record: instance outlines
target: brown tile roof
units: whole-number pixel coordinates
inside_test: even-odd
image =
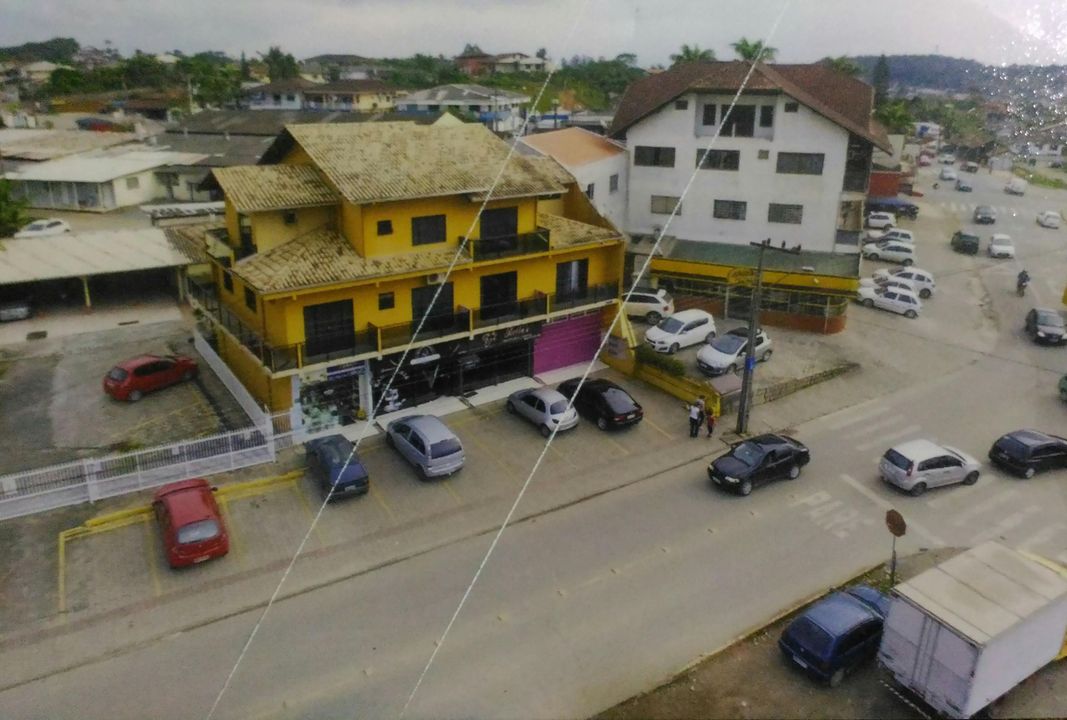
[[[524,197],[563,193],[565,188],[519,154],[513,153],[501,173],[510,147],[482,124],[465,124],[457,126],[420,126],[408,122],[332,125],[290,125],[285,133],[304,149],[314,163],[348,201],[358,204],[463,194],[485,194],[495,183],[493,198]]]
[[[573,247],[590,244],[606,244],[620,241],[622,237],[617,231],[543,212],[539,212],[537,218],[538,225],[550,230],[550,244],[553,249]]]
[[[331,227],[322,227],[265,252],[253,255],[237,262],[234,267],[234,273],[261,293],[289,291],[381,277],[390,277],[408,273],[435,272],[447,269],[456,253],[455,248],[444,248],[382,257],[362,258],[344,237]],[[473,260],[466,250],[456,265],[466,265]]]
[[[338,202],[338,197],[314,167],[300,165],[261,165],[257,166],[239,166],[212,169],[212,173],[224,192],[227,200],[231,201],[238,211],[245,212],[327,205]]]
[[[224,224],[221,220],[205,223],[200,223],[170,226],[162,228],[167,241],[178,251],[189,259],[191,263],[203,263],[210,261],[210,255],[207,249],[208,233],[212,231],[224,228]]]
[[[553,158],[565,166],[577,167],[625,153],[625,149],[618,144],[603,136],[577,127],[573,127],[524,137],[521,141],[527,145]]]
[[[796,65],[769,65],[758,62],[746,86],[746,91],[782,92],[853,133],[867,139],[883,150],[891,151],[886,134],[872,125],[873,89],[866,83],[838,72],[822,64]],[[740,87],[750,67],[749,63],[741,61],[684,63],[659,74],[639,79],[630,85],[624,94],[614,118],[610,134],[618,135],[667,103],[689,91],[734,93]]]

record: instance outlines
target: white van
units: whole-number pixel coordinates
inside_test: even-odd
[[[1017,177],[1010,180],[1005,187],[1005,192],[1015,195],[1024,195],[1028,185],[1027,181]]]

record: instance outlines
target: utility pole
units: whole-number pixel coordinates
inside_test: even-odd
[[[749,412],[750,412],[753,377],[756,362],[755,353],[756,336],[759,320],[762,290],[762,278],[765,250],[770,250],[792,254],[799,254],[802,248],[799,244],[790,249],[776,247],[772,246],[770,238],[762,242],[750,242],[751,246],[759,249],[758,256],[755,281],[750,304],[750,312],[741,395],[737,419],[736,432],[740,435],[747,433]]]

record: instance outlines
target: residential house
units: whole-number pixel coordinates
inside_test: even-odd
[[[379,80],[340,80],[323,84],[303,91],[303,105],[305,109],[351,112],[363,112],[386,111],[393,109],[397,94],[397,89]]]
[[[902,192],[910,192],[913,184],[914,172],[914,166],[903,162],[903,148],[906,139],[904,135],[897,134],[887,136],[892,149],[892,153],[876,148],[872,154],[872,164],[869,181],[868,196],[874,198],[895,197]]]
[[[577,180],[579,186],[601,215],[620,228],[626,226],[628,157],[625,147],[618,142],[579,128],[567,128],[555,131],[525,136],[518,140],[519,146],[539,155],[553,158]]]
[[[431,114],[451,110],[463,115],[472,116],[495,132],[503,134],[513,134],[521,129],[526,115],[525,107],[530,101],[530,97],[506,90],[471,84],[449,84],[414,92],[397,100],[396,107],[398,111],[417,114]]]
[[[324,54],[304,59],[300,64],[300,70],[303,77],[313,78],[320,82],[328,82],[331,73],[336,73],[336,77],[341,80],[361,80],[376,79],[382,74],[382,68],[371,63],[361,56],[349,54]]]
[[[491,54],[485,53],[480,51],[467,52],[454,57],[453,61],[461,72],[469,76],[476,77],[483,74],[491,72],[495,56]]]
[[[69,69],[69,67],[64,65],[60,65],[46,61],[37,61],[22,65],[19,69],[21,79],[36,85],[47,83],[55,70],[62,68]]]
[[[343,420],[409,406],[442,395],[457,395],[488,384],[587,361],[596,354],[606,321],[616,310],[623,255],[622,235],[596,212],[572,178],[552,160],[509,156],[509,146],[477,123],[450,127],[394,123],[288,126],[258,166],[217,169],[212,172],[225,200],[227,240],[233,256],[215,264],[211,286],[190,283],[190,298],[214,324],[216,350],[257,401],[277,411],[299,404],[298,417],[316,418],[324,412]],[[395,380],[388,394],[383,384]]]
[[[300,110],[304,108],[303,91],[319,87],[319,84],[303,78],[293,78],[271,82],[244,90],[251,110]]]
[[[871,86],[821,65],[765,65],[736,61],[687,63],[636,81],[626,90],[614,118],[611,136],[625,141],[630,153],[627,232],[654,237],[666,233],[671,240],[651,266],[654,274],[704,278],[690,288],[720,303],[729,286],[738,284],[737,293],[750,292],[749,244],[770,238],[775,245],[802,246],[810,273],[791,273],[764,281],[781,286],[772,306],[799,325],[834,331],[843,327],[847,298],[857,286],[858,246],[873,148],[892,151],[883,129],[872,119],[873,93]],[[829,256],[849,250],[851,269],[844,271]],[[672,265],[670,258],[673,245],[686,260]],[[827,275],[820,274],[820,256],[827,256]],[[833,314],[840,322],[824,322]]]
[[[546,72],[553,69],[552,63],[539,57],[534,57],[518,52],[495,55],[491,63],[491,68],[494,73],[533,72]]]

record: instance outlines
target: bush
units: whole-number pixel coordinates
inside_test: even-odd
[[[636,358],[639,363],[651,366],[663,371],[672,376],[677,377],[685,377],[685,366],[681,361],[673,357],[661,354],[644,345],[639,345],[636,349]]]

